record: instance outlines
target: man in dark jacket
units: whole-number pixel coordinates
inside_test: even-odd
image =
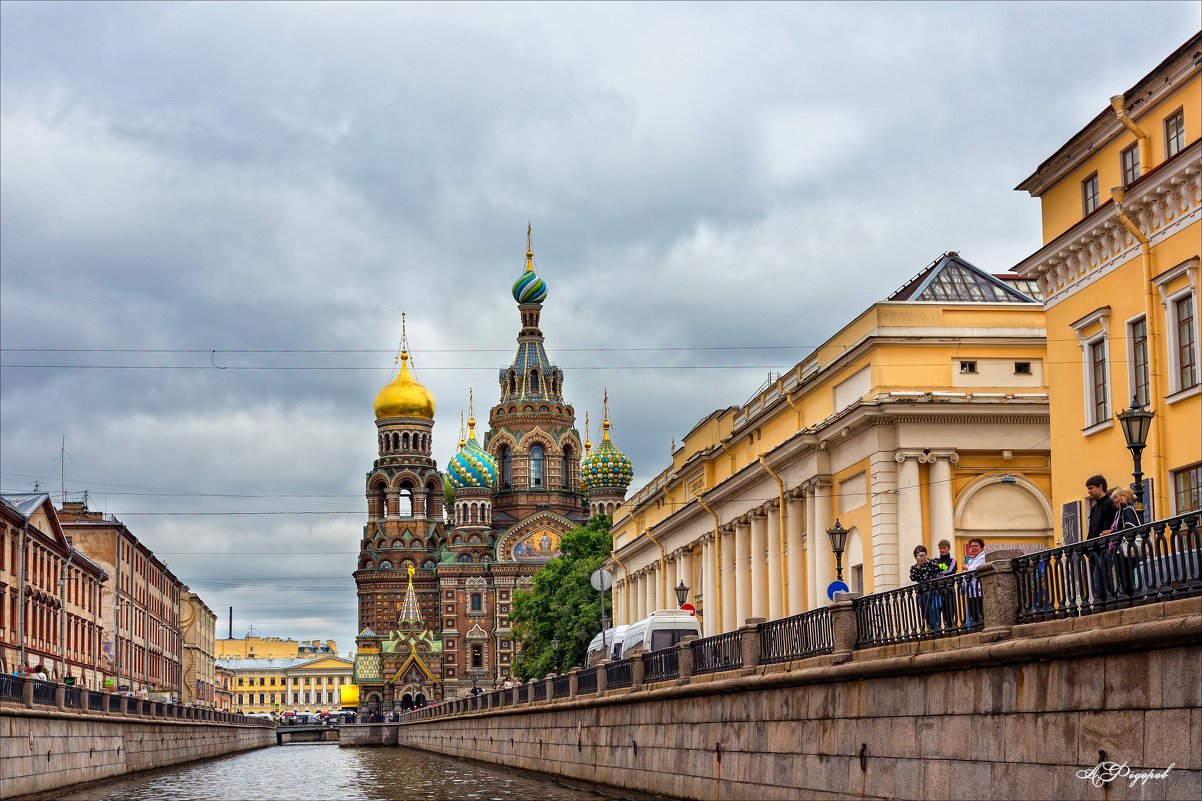
[[[1086,538],[1089,539],[1107,534],[1114,521],[1117,510],[1116,506],[1109,496],[1106,478],[1100,475],[1095,475],[1086,480],[1087,497],[1093,501],[1093,505],[1090,510],[1087,534]]]

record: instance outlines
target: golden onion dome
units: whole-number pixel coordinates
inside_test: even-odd
[[[431,393],[411,375],[407,363],[409,358],[407,351],[401,351],[401,367],[396,377],[388,384],[380,390],[375,399],[374,409],[376,419],[403,417],[413,417],[433,420],[435,413],[435,401]]]

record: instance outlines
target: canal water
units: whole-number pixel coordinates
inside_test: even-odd
[[[144,801],[291,801],[497,801],[535,799],[539,801],[612,801],[613,797],[537,779],[499,769],[405,748],[341,748],[334,744],[295,744],[271,747],[186,765],[96,786],[58,797],[65,800]]]

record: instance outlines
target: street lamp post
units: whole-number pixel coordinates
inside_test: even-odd
[[[678,602],[678,606],[683,607],[688,597],[689,587],[684,583],[682,579],[674,589]]]
[[[842,564],[841,559],[846,546],[846,541],[849,534],[848,530],[842,527],[838,519],[833,527],[827,530],[827,532],[836,560],[837,580],[842,582]]]
[[[1152,419],[1155,415],[1155,410],[1147,410],[1139,403],[1138,396],[1133,396],[1131,407],[1117,414],[1128,448],[1132,452],[1133,464],[1133,488],[1136,502],[1135,507],[1140,523],[1144,522],[1144,485],[1141,461],[1142,452],[1146,445]]]

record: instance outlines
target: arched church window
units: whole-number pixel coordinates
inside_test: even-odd
[[[563,450],[562,463],[561,469],[562,485],[564,489],[570,488],[570,470],[572,451],[570,446],[565,446]]]
[[[529,382],[531,392],[536,394],[540,392],[540,384],[538,370],[531,370]]]
[[[397,515],[400,517],[411,517],[413,513],[413,495],[411,485],[403,485],[398,494],[398,502]]]
[[[392,435],[392,443],[393,449],[398,449],[400,446],[400,439],[399,434],[394,432]]]
[[[499,453],[502,470],[502,489],[510,489],[512,485],[512,454],[509,446],[502,446]]]
[[[544,450],[541,445],[536,444],[531,447],[529,456],[530,462],[530,487],[544,487]]]
[[[402,448],[405,450],[409,450],[410,446],[410,436],[408,432],[405,432],[402,436]]]
[[[473,644],[471,647],[471,667],[477,669],[483,668],[483,646],[479,644]]]
[[[516,373],[511,370],[508,376],[509,386],[509,393],[516,393]]]

